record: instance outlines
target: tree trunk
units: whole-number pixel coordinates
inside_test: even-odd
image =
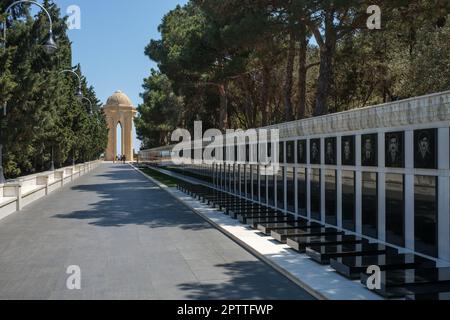
[[[286,74],[284,91],[285,109],[285,121],[292,121],[293,119],[292,93],[293,89],[293,73],[294,69],[295,49],[295,37],[293,36],[293,32],[291,32],[289,42],[289,46],[287,59],[286,70]]]
[[[307,71],[307,66],[306,68],[307,57],[308,39],[306,35],[306,27],[303,26],[300,32],[299,45],[300,45],[299,54],[299,62],[298,77],[299,81],[298,85],[299,99],[297,113],[299,119],[304,119],[306,115],[306,103]]]
[[[264,65],[262,70],[263,74],[263,85],[261,97],[262,119],[262,125],[265,126],[269,125],[269,112],[270,114],[269,105],[269,101],[270,79],[270,70],[268,66]]]
[[[228,127],[228,106],[227,89],[227,85],[225,84],[221,84],[217,87],[219,88],[220,102],[220,114],[219,118],[220,124],[220,129],[224,131],[229,128]]]
[[[327,12],[325,20],[325,43],[321,46],[320,51],[320,68],[319,75],[316,98],[316,105],[314,113],[314,116],[324,115],[328,113],[328,99],[332,76],[332,61],[334,56],[336,44],[336,31],[333,24],[334,14],[333,12]]]

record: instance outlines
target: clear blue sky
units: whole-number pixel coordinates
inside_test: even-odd
[[[81,63],[83,74],[87,76],[89,84],[93,85],[99,99],[104,103],[109,96],[117,90],[121,90],[128,95],[136,106],[142,102],[139,95],[142,91],[143,79],[150,75],[150,69],[157,67],[143,52],[150,39],[160,37],[157,29],[164,15],[178,4],[186,4],[187,0],[73,0],[53,0],[61,9],[63,16],[70,5],[78,5],[81,10],[81,30],[69,30],[68,34],[73,44],[73,65]],[[135,139],[135,149],[139,150],[140,142]]]

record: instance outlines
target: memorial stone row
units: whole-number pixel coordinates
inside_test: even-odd
[[[418,169],[437,169],[437,129],[426,129],[414,131],[414,167]],[[385,166],[392,168],[405,168],[405,132],[390,132],[385,134]],[[361,165],[368,167],[378,167],[378,134],[366,134],[361,136]],[[343,136],[341,139],[341,161],[343,166],[356,166],[356,149],[355,136]],[[324,138],[325,148],[325,165],[337,165],[337,137]],[[317,165],[321,165],[321,139],[310,139],[310,164]],[[295,144],[293,140],[286,142],[286,159],[282,158],[284,148],[280,147],[280,162],[295,163],[294,154]],[[299,140],[297,143],[297,162],[300,164],[307,164],[307,140]]]

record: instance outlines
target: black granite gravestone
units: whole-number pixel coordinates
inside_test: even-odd
[[[319,139],[311,139],[310,142],[310,163],[313,164],[321,164],[321,140]]]
[[[362,135],[361,140],[361,162],[362,166],[372,167],[376,167],[378,164],[378,135],[376,134],[365,134],[367,135]]]
[[[332,138],[326,138],[325,141],[325,164],[330,165],[336,165],[337,163],[337,159],[336,154],[337,156],[336,138],[334,137],[330,137]]]
[[[427,129],[425,130],[418,130],[414,131],[414,156],[415,168],[422,169],[437,169],[437,140],[437,129]]]
[[[279,163],[283,164],[285,162],[284,155],[284,142],[280,142],[279,145],[278,149],[279,151]]]
[[[342,165],[350,166],[354,166],[355,164],[355,137],[353,136],[346,136],[341,138],[341,145],[342,153],[341,151],[342,157]]]
[[[404,132],[393,132],[389,133],[386,133],[385,138],[385,161],[386,167],[400,168],[404,168],[405,165],[404,160]]]
[[[300,164],[306,164],[307,162],[307,149],[306,140],[301,140],[297,141],[297,163]]]
[[[286,162],[290,164],[294,164],[295,162],[295,141],[289,141],[287,142],[286,143]]]
[[[304,168],[299,168],[297,171],[298,176],[297,181],[297,194],[298,210],[298,214],[302,216],[306,216],[307,214],[307,170]]]

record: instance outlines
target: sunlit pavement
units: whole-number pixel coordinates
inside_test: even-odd
[[[306,292],[251,255],[221,233],[127,165],[108,163],[53,194],[0,221],[0,299],[313,299]],[[66,273],[68,266],[78,266],[81,271],[81,289],[68,290],[67,280],[71,275]]]

